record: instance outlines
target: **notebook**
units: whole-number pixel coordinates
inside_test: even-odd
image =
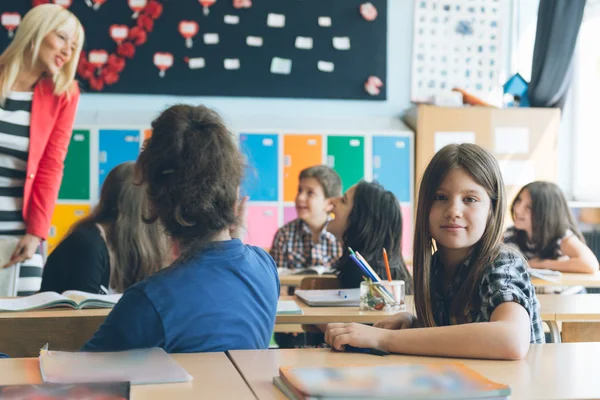
[[[530,276],[543,280],[556,283],[560,283],[559,279],[562,274],[560,271],[556,271],[547,269],[538,269],[528,268],[528,272]]]
[[[274,378],[274,383],[289,399],[332,399],[336,398],[353,399],[365,398],[374,399],[474,399],[505,398],[512,393],[509,386],[491,381],[463,364],[457,362],[451,363],[413,364],[381,366],[309,367],[281,367],[279,376]]]
[[[278,268],[278,272],[280,276],[293,275],[316,275],[329,274],[333,274],[334,272],[333,270],[324,266],[312,266],[304,268],[298,269]]]
[[[61,307],[67,307],[75,309],[94,308],[112,308],[121,298],[122,294],[105,295],[88,293],[80,291],[70,290],[59,294],[55,292],[45,292],[25,297],[0,299],[0,312],[13,311],[25,311],[45,309]]]
[[[130,398],[130,382],[117,382],[101,383],[60,384],[47,383],[37,384],[10,385],[0,386],[0,399],[37,399],[50,400],[79,399],[118,400]]]
[[[291,300],[279,300],[277,304],[277,315],[302,315],[303,313],[302,309],[297,305],[295,301]]]
[[[297,297],[310,306],[322,306],[326,307],[347,306],[354,306],[358,307],[360,304],[360,289],[338,289],[316,290],[303,290],[299,289],[294,292]]]
[[[44,382],[59,383],[103,382],[120,381],[127,381],[133,384],[151,384],[185,382],[193,379],[186,371],[161,348],[151,348],[149,349],[140,349],[118,352],[95,353],[89,352],[68,352],[54,351],[41,349],[39,359],[41,376]]]

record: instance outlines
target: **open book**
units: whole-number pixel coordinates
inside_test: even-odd
[[[308,290],[298,289],[294,292],[296,297],[300,299],[305,303],[312,307],[341,307],[345,306],[352,307],[358,307],[360,304],[360,289],[326,289]]]
[[[75,309],[94,308],[112,308],[121,298],[122,294],[105,295],[88,293],[80,291],[70,290],[59,294],[55,292],[45,292],[25,297],[0,299],[0,312],[15,311],[24,311],[37,310],[61,307],[67,307]]]
[[[280,276],[293,275],[314,275],[333,274],[334,272],[333,270],[324,266],[313,266],[299,269],[295,268],[296,269],[284,268],[278,268],[278,272]]]
[[[288,398],[295,399],[365,399],[460,399],[503,398],[512,394],[509,386],[491,381],[460,362],[448,363],[413,364],[377,366],[311,367],[281,367],[279,376],[274,378],[274,383]]]

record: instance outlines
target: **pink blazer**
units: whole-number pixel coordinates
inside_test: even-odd
[[[51,220],[63,175],[64,163],[70,140],[80,94],[78,85],[74,83],[68,95],[65,93],[59,96],[53,95],[54,85],[50,79],[44,79],[37,84],[34,89],[31,112],[30,139],[26,180],[24,188],[23,209],[23,215],[27,229],[27,233],[46,239],[49,232]]]

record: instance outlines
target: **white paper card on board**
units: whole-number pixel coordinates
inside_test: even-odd
[[[327,72],[333,72],[334,70],[334,63],[325,61],[318,61],[318,65],[317,66],[320,71]]]
[[[240,68],[240,60],[238,59],[224,59],[224,68],[228,70],[236,70]]]
[[[457,144],[468,143],[475,144],[475,132],[435,132],[434,137],[434,151],[437,152],[441,149],[447,145],[452,144]]]
[[[227,24],[231,25],[235,25],[239,24],[239,16],[235,15],[225,15],[224,18],[224,23]]]
[[[503,176],[504,184],[508,186],[523,186],[535,180],[535,169],[532,161],[528,160],[499,160],[499,166]]]
[[[262,37],[252,36],[247,36],[246,40],[246,44],[249,46],[256,47],[262,47],[263,45],[263,39]]]
[[[285,26],[285,15],[281,14],[269,13],[267,19],[267,24],[269,27],[273,27],[282,28]]]
[[[501,128],[496,128],[494,135],[494,152],[498,154],[529,154],[529,131],[527,128],[511,127],[503,127]]]
[[[333,47],[338,50],[349,50],[351,47],[350,38],[348,37],[334,37],[333,40]]]
[[[326,16],[322,16],[318,18],[318,25],[322,27],[330,27],[332,24],[331,18]]]
[[[292,65],[292,60],[290,59],[285,59],[277,57],[273,57],[270,69],[271,73],[278,74],[282,74],[287,75],[291,73]]]
[[[299,49],[302,49],[309,50],[313,48],[313,38],[311,37],[307,37],[297,36],[295,42],[295,47]]]
[[[188,61],[188,65],[190,69],[200,69],[205,67],[205,59],[202,57],[197,57],[195,58],[190,58]]]
[[[207,33],[203,36],[205,44],[218,44],[219,42],[219,35],[216,33]]]

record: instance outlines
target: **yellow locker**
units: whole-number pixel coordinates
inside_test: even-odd
[[[48,238],[48,253],[50,254],[69,230],[73,224],[90,213],[90,204],[57,204],[54,211],[51,222],[51,226]]]

